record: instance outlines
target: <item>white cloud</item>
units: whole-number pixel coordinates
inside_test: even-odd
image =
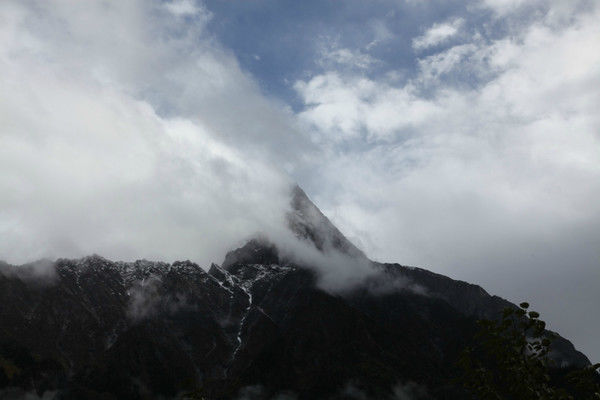
[[[373,39],[366,47],[367,51],[377,46],[386,42],[394,37],[393,34],[384,21],[376,19],[371,22],[370,26],[373,32]]]
[[[527,29],[530,21],[543,21],[545,25],[558,29],[570,26],[581,12],[593,10],[597,5],[593,0],[574,0],[570,1],[558,0],[478,0],[475,2],[476,8],[493,11],[492,18],[502,22],[509,26],[511,30],[518,30]]]
[[[338,64],[345,66],[354,67],[360,69],[367,69],[377,62],[377,61],[367,54],[345,48],[328,51],[328,52],[322,55],[321,64],[325,65],[330,64]]]
[[[339,40],[328,36],[324,36],[319,40],[317,48],[318,55],[317,64],[326,69],[345,69],[363,71],[372,67],[378,63],[378,61],[362,49],[351,49],[340,45]],[[376,33],[375,38],[381,35]],[[369,46],[366,47],[368,51]]]
[[[600,53],[592,49],[600,48],[599,9],[574,15],[569,24],[558,28],[545,15],[513,35],[489,42],[475,36],[469,42],[420,60],[417,77],[400,84],[333,70],[294,85],[306,105],[300,116],[323,146],[331,149],[320,165],[314,186],[329,188],[316,201],[344,233],[361,238],[367,253],[375,258],[429,267],[458,278],[482,283],[488,289],[518,301],[530,295],[550,321],[556,321],[560,331],[585,349],[594,349],[590,339],[598,325],[583,327],[558,311],[566,309],[556,292],[577,293],[579,305],[594,304],[600,301],[597,290],[581,291],[564,283],[578,281],[582,288],[597,280],[600,216],[600,92]],[[481,79],[468,80],[473,74]]]
[[[421,36],[414,38],[412,43],[414,50],[423,50],[441,44],[445,42],[457,34],[464,23],[464,20],[460,18],[455,19],[444,23],[436,23]]]
[[[208,15],[204,9],[200,7],[192,0],[174,0],[164,4],[164,6],[168,11],[177,16],[193,16],[202,13]]]
[[[568,30],[554,31],[541,24],[532,25],[522,37],[498,40],[489,44],[480,41],[458,46],[422,60],[420,75],[404,86],[396,87],[384,82],[331,72],[296,84],[296,89],[307,105],[300,116],[316,130],[316,134],[324,144],[353,140],[361,135],[366,139],[379,138],[387,139],[371,150],[345,153],[330,164],[331,180],[350,179],[339,186],[356,189],[357,200],[373,197],[371,203],[381,203],[381,191],[394,190],[409,182],[417,184],[412,190],[424,190],[419,181],[435,182],[439,188],[447,178],[446,195],[440,195],[448,201],[452,192],[472,191],[489,197],[485,203],[505,212],[519,210],[544,215],[544,221],[566,224],[583,222],[593,211],[585,206],[590,198],[600,195],[600,187],[593,183],[600,173],[600,157],[597,152],[599,118],[595,111],[600,103],[598,91],[600,56],[591,49],[598,47],[599,29],[593,22],[596,15],[581,16]],[[456,89],[439,80],[439,75],[467,67],[493,71],[494,77],[477,89]],[[434,96],[420,96],[418,86],[433,82],[436,91]],[[515,217],[515,229],[522,229],[520,217]],[[396,199],[400,192],[382,197]],[[378,226],[383,217],[372,222]],[[392,251],[389,256],[402,256]],[[394,210],[402,216],[402,209]]]
[[[410,86],[398,89],[361,77],[345,77],[333,72],[315,77],[307,82],[296,82],[295,88],[308,107],[299,114],[300,119],[310,126],[318,127],[316,139],[322,142],[332,140],[340,142],[350,139],[358,139],[362,137],[370,142],[384,141],[392,138],[400,131],[410,128],[429,117],[436,109],[436,105],[418,98]]]
[[[3,22],[0,26],[0,121],[0,192],[0,256],[14,263],[45,257],[69,257],[97,253],[116,259],[145,258],[167,260],[190,258],[204,265],[219,259],[234,245],[257,231],[279,229],[288,200],[289,179],[274,166],[277,156],[293,160],[281,144],[294,140],[300,150],[303,142],[294,136],[289,117],[283,109],[263,97],[234,59],[209,40],[203,40],[203,18],[188,26],[160,7],[160,3],[142,1],[109,3],[57,0],[33,6],[20,2],[3,2],[0,9]],[[282,149],[278,152],[270,151],[267,142]]]
[[[438,80],[447,74],[458,70],[463,73],[467,71],[474,72],[476,77],[490,71],[489,66],[484,66],[481,59],[485,56],[487,49],[480,47],[473,43],[459,45],[454,46],[442,52],[437,53],[419,60],[418,63],[421,75],[419,77],[420,83],[424,85],[438,84]],[[460,66],[460,69],[456,68]]]
[[[490,8],[496,12],[501,15],[508,14],[508,13],[516,10],[528,2],[528,1],[524,0],[483,0],[484,6]]]

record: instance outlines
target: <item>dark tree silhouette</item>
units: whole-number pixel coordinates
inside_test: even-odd
[[[483,400],[600,400],[600,389],[598,371],[600,363],[582,369],[566,370],[555,367],[549,356],[553,335],[545,330],[545,322],[539,319],[540,315],[534,311],[528,311],[529,303],[521,303],[519,308],[506,308],[500,320],[479,320],[479,330],[476,336],[475,344],[464,351],[459,361],[461,372],[459,381],[474,399]]]

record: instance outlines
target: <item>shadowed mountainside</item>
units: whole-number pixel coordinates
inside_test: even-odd
[[[239,398],[360,399],[369,398],[460,399],[463,393],[452,384],[455,360],[474,335],[476,318],[494,318],[511,303],[485,292],[481,287],[416,268],[369,262],[374,271],[361,284],[336,293],[320,288],[316,271],[286,259],[273,244],[258,238],[227,254],[221,266],[214,264],[207,271],[188,261],[169,264],[142,260],[131,263],[113,262],[96,255],[76,260],[63,259],[16,267],[0,263],[0,397],[19,398],[28,392],[63,399],[123,399],[180,398],[191,391],[208,399]],[[291,231],[323,252],[340,252],[352,258],[367,258],[324,216],[299,187],[294,188],[288,221]],[[562,337],[554,345],[555,356],[559,363],[582,366],[590,362]]]

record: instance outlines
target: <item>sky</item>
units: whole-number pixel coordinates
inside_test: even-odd
[[[552,328],[571,340],[594,361],[600,360],[600,313],[600,187],[600,3],[582,0],[453,0],[301,1],[133,0],[114,2],[99,0],[3,0],[0,9],[0,258],[16,264],[44,257],[75,257],[95,253],[114,259],[191,259],[203,265],[222,261],[224,253],[258,232],[280,232],[290,186],[297,182],[341,231],[374,260],[417,266],[481,285],[489,292],[516,302],[528,300]]]

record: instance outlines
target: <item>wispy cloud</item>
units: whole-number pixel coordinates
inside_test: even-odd
[[[421,50],[441,44],[458,34],[458,33],[465,21],[461,18],[456,18],[454,20],[442,23],[436,23],[432,26],[422,35],[413,39],[412,45],[415,50]]]
[[[320,63],[321,65],[330,67],[336,64],[342,67],[346,66],[361,69],[367,69],[377,62],[374,58],[367,54],[356,50],[352,50],[345,48],[340,49],[332,49],[328,51],[324,51]]]
[[[163,5],[169,12],[177,16],[193,16],[197,15],[201,13],[208,15],[204,8],[199,6],[192,0],[174,0],[167,2]]]

